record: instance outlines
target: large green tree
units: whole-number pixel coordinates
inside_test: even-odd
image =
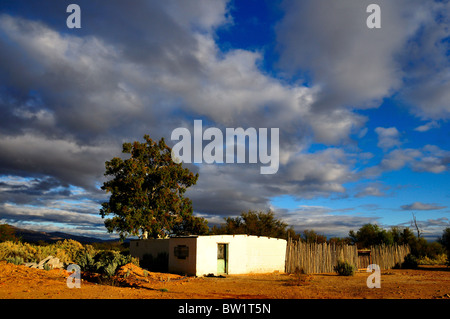
[[[205,231],[206,221],[192,216],[193,212],[192,203],[190,199],[184,196],[188,187],[196,184],[199,174],[194,174],[186,168],[183,168],[181,163],[175,163],[171,156],[171,148],[167,146],[163,137],[158,143],[153,141],[149,136],[144,135],[145,142],[124,143],[122,152],[131,156],[126,159],[115,157],[105,163],[106,171],[104,176],[113,176],[110,180],[106,181],[101,188],[111,195],[108,202],[104,202],[100,211],[101,217],[114,216],[105,220],[105,225],[109,233],[117,231],[122,239],[131,235],[152,238],[165,237],[177,230],[187,231],[196,230]]]

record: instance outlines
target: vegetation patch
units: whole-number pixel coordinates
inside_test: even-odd
[[[353,276],[356,272],[356,266],[353,265],[345,261],[338,261],[336,266],[334,268],[335,271],[338,275],[343,276]]]

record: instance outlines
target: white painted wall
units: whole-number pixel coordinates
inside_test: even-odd
[[[223,243],[228,244],[228,274],[265,273],[276,271],[284,272],[285,264],[286,240],[273,238],[243,235],[213,235],[215,236],[182,237],[178,237],[167,239],[154,239],[130,241],[130,252],[132,256],[142,257],[145,253],[156,254],[160,252],[168,252],[169,256],[169,272],[200,276],[210,274],[217,275],[217,247],[219,243]],[[186,245],[189,249],[189,255],[184,259],[177,258],[174,254],[174,248],[179,245]]]
[[[287,241],[283,239],[271,238],[265,237],[249,236],[247,240],[247,248],[246,255],[247,259],[246,268],[248,273],[264,273],[276,271],[284,272],[285,268],[285,258]]]
[[[228,274],[263,273],[277,271],[284,272],[285,264],[286,240],[273,238],[243,235],[217,235],[213,236],[199,236],[197,239],[197,259],[196,276],[212,273],[217,276],[217,244],[222,243],[228,244]]]

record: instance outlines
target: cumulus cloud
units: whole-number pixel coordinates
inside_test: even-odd
[[[400,95],[413,105],[413,113],[423,119],[430,120],[447,119],[450,117],[450,106],[448,102],[450,98],[450,78],[448,72],[450,65],[450,60],[448,55],[450,30],[448,27],[450,20],[450,9],[447,2],[437,1],[428,1],[423,2],[424,8],[423,13],[425,16],[420,30],[408,43],[407,48],[402,56],[405,62],[404,68],[408,75],[406,79],[406,85]]]
[[[278,39],[280,43],[281,65],[287,69],[312,73],[312,79],[323,91],[314,107],[329,109],[348,105],[361,108],[377,106],[380,100],[399,87],[403,74],[396,56],[407,42],[409,37],[416,31],[423,17],[413,10],[420,8],[420,1],[383,1],[377,2],[382,8],[382,28],[375,31],[366,27],[366,8],[372,2],[349,0],[334,2],[321,0],[307,1],[284,1],[286,15],[278,27]]]
[[[450,164],[450,151],[444,150],[434,145],[425,145],[425,146],[417,149],[411,148],[403,148],[393,149],[384,156],[379,164],[364,169],[359,172],[360,177],[366,177],[375,178],[386,172],[399,170],[405,167],[409,167],[412,171],[433,173],[437,174],[447,172]]]
[[[204,214],[215,214],[223,216],[232,215],[236,216],[243,212],[251,209],[264,210],[270,209],[270,199],[275,196],[289,194],[299,199],[304,198],[313,198],[321,196],[329,196],[333,194],[345,194],[346,190],[343,184],[356,179],[357,175],[352,171],[353,159],[340,149],[328,149],[312,153],[299,153],[293,154],[285,165],[281,166],[276,175],[259,175],[259,165],[244,164],[234,165],[202,165],[199,170],[200,177],[195,187],[188,191],[188,196],[192,199],[196,212]]]
[[[398,131],[395,127],[386,128],[380,127],[376,127],[375,131],[378,135],[378,147],[379,147],[385,150],[401,145],[401,143],[399,139],[399,135],[400,135]]]
[[[307,133],[317,120],[308,108],[314,99],[314,91],[305,87],[285,84],[261,72],[258,66],[261,53],[235,49],[223,54],[217,47],[211,30],[229,21],[225,1],[192,2],[186,10],[172,2],[138,2],[126,11],[123,2],[111,0],[98,17],[94,14],[99,7],[90,2],[80,4],[83,9],[83,27],[77,32],[60,32],[52,19],[38,21],[15,15],[0,14],[0,35],[1,53],[0,72],[12,76],[1,78],[4,84],[0,89],[0,108],[4,115],[0,120],[1,174],[13,178],[17,176],[32,176],[39,181],[54,181],[70,199],[77,199],[71,192],[71,187],[80,187],[90,192],[90,197],[100,198],[98,187],[103,178],[104,162],[120,154],[122,142],[139,139],[148,132],[153,139],[170,136],[171,130],[181,126],[193,126],[185,117],[202,117],[217,127],[276,127],[281,129],[281,164],[287,164],[293,157],[300,169],[310,169],[310,176],[298,176],[298,180],[286,181],[287,174],[276,176],[277,184],[247,166],[220,167],[202,166],[193,168],[200,171],[202,178],[191,193],[197,213],[227,215],[248,209],[267,208],[270,195],[299,188],[299,195],[342,191],[341,182],[345,180],[339,171],[347,171],[346,164],[332,164],[340,157],[315,154],[315,161],[324,162],[331,170],[320,178],[322,169],[317,166],[302,151],[308,146]],[[44,190],[32,194],[31,181],[30,186],[21,190],[21,194],[8,199],[13,203],[0,207],[2,217],[26,218],[26,214],[17,214],[19,206],[37,203]],[[35,215],[30,207],[23,210],[35,216],[32,220],[48,219],[56,222],[56,213],[69,219],[65,209],[50,210],[56,195],[40,203],[44,209]],[[337,129],[334,135],[344,139],[349,133],[351,125],[346,115],[337,114],[334,120]],[[57,13],[54,8],[44,12],[38,5],[30,5],[45,18]],[[146,33],[133,33],[144,29]]]
[[[0,18],[0,32],[13,46],[3,43],[6,48],[0,67],[5,74],[14,68],[16,76],[6,80],[7,85],[24,88],[22,92],[4,89],[0,105],[5,112],[2,140],[0,150],[6,155],[1,158],[3,173],[9,175],[28,173],[54,177],[68,185],[74,185],[93,190],[103,171],[104,161],[119,153],[121,143],[149,132],[154,139],[170,135],[170,131],[179,126],[192,126],[191,122],[185,121],[184,114],[206,117],[217,127],[278,127],[281,131],[281,163],[290,165],[276,177],[279,187],[262,187],[266,190],[252,197],[238,191],[237,181],[267,184],[260,176],[248,177],[244,167],[225,168],[230,176],[225,184],[227,189],[217,193],[216,199],[231,198],[241,210],[251,206],[266,207],[271,188],[277,188],[276,194],[296,188],[298,196],[310,196],[344,191],[342,184],[350,175],[349,163],[343,163],[345,152],[334,149],[314,154],[301,153],[308,145],[308,131],[315,130],[318,140],[346,140],[355,127],[361,127],[364,118],[346,111],[337,110],[328,117],[310,112],[310,106],[314,99],[314,90],[300,86],[286,85],[260,71],[258,67],[260,53],[243,50],[231,50],[225,54],[220,52],[210,32],[212,28],[227,22],[224,2],[216,2],[201,9],[207,11],[204,21],[196,21],[197,12],[188,13],[181,19],[181,9],[168,2],[167,7],[155,2],[150,9],[141,1],[137,6],[146,11],[165,12],[159,19],[130,19],[122,26],[113,25],[110,31],[104,25],[123,6],[118,2],[111,2],[105,14],[94,20],[89,9],[83,19],[87,34],[62,34],[49,24],[3,14]],[[221,169],[200,168],[203,180],[197,187],[197,194],[214,189],[213,182],[222,175]],[[136,38],[123,36],[126,28],[144,28],[144,23],[150,34]],[[222,213],[234,209],[224,204],[219,206]],[[138,12],[134,9],[125,13],[124,19]],[[136,51],[145,49],[149,55],[145,57]],[[199,204],[199,211],[206,211],[205,204]],[[197,32],[199,22],[204,32]]]
[[[397,92],[410,103],[410,110],[415,114],[426,119],[449,118],[449,79],[447,70],[450,65],[448,57],[448,43],[449,29],[445,26],[449,24],[450,12],[448,5],[440,1],[403,0],[399,1],[380,0],[376,3],[381,7],[381,16],[382,24],[380,29],[370,29],[366,28],[367,8],[371,1],[348,0],[338,1],[315,0],[297,1],[285,0],[283,4],[286,14],[277,29],[277,36],[281,58],[280,65],[289,72],[303,76],[319,89],[320,93],[314,104],[314,110],[321,111],[344,107],[362,108],[377,107],[381,104],[383,98],[388,97]]]
[[[354,195],[357,198],[370,196],[377,197],[383,197],[387,196],[387,192],[386,194],[387,187],[384,187],[378,183],[372,183],[369,185],[365,186]]]
[[[90,225],[100,225],[99,220],[91,216],[105,196],[98,188],[103,180],[104,162],[120,154],[122,142],[139,140],[147,133],[154,139],[169,137],[172,130],[178,127],[192,128],[193,119],[201,118],[209,125],[223,129],[230,127],[280,127],[280,167],[277,174],[270,176],[259,175],[259,165],[189,165],[191,169],[200,173],[199,183],[188,192],[197,213],[217,221],[220,216],[237,215],[248,209],[268,210],[271,197],[288,194],[298,199],[347,193],[346,183],[356,181],[368,171],[360,173],[354,168],[358,160],[366,160],[372,155],[347,146],[352,144],[352,136],[364,137],[368,130],[364,126],[368,119],[353,109],[378,106],[381,100],[399,87],[405,74],[396,57],[420,23],[429,21],[429,10],[421,11],[420,1],[383,1],[383,26],[379,33],[355,25],[365,24],[366,1],[318,1],[284,2],[286,12],[277,29],[277,40],[280,44],[281,66],[313,75],[309,86],[283,80],[260,70],[263,51],[235,49],[222,52],[217,45],[215,31],[218,27],[233,23],[227,1],[135,1],[131,7],[122,1],[79,1],[82,11],[82,29],[69,31],[64,24],[65,10],[70,1],[60,1],[50,6],[19,0],[10,3],[11,14],[0,14],[0,134],[0,217],[20,221],[49,221],[73,228],[76,218],[81,218],[85,232]],[[401,146],[396,128],[378,128],[379,146],[388,151],[380,165],[371,170],[375,174],[409,165],[415,171],[442,172],[447,171],[450,155],[445,151],[431,145],[418,150],[394,148]],[[318,222],[321,215],[338,224],[338,219],[317,211],[316,226],[324,229],[329,226]],[[310,152],[309,147],[316,142],[337,146]],[[359,191],[361,195],[378,195],[376,186]],[[349,215],[342,227],[352,223]],[[437,32],[434,39],[439,39],[444,34]]]

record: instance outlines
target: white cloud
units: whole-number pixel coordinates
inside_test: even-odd
[[[450,86],[448,48],[450,10],[447,3],[439,1],[402,0],[395,1],[381,0],[376,3],[381,6],[381,29],[368,29],[365,24],[367,16],[366,7],[373,2],[369,0],[344,0],[338,1],[316,0],[295,1],[287,0],[282,3],[286,13],[277,29],[277,37],[281,54],[281,65],[290,73],[303,72],[311,76],[311,84],[319,88],[319,93],[313,107],[318,110],[327,110],[342,107],[363,108],[378,107],[384,98],[389,97],[394,93],[403,100],[412,113],[422,118],[435,120],[450,117]]]
[[[375,30],[368,29],[365,24],[367,16],[366,9],[371,1],[349,0],[340,1],[308,0],[306,1],[284,1],[286,14],[277,29],[281,52],[281,62],[285,69],[311,71],[314,83],[324,88],[316,106],[328,109],[345,106],[352,106],[360,108],[377,106],[381,99],[400,87],[403,73],[395,56],[401,52],[408,39],[417,29],[424,18],[416,12],[419,1],[378,1],[382,9],[382,28]]]
[[[382,186],[378,185],[379,184],[374,183],[363,188],[362,190],[358,191],[355,195],[355,197],[359,198],[360,197],[365,197],[369,196],[378,197],[383,197],[387,196],[387,195],[384,190],[381,189]]]
[[[398,131],[395,127],[386,128],[380,127],[376,127],[375,131],[378,135],[378,147],[379,147],[386,151],[387,150],[394,147],[402,145],[399,139],[399,135],[400,135]]]
[[[337,214],[330,208],[326,207],[308,206],[304,205],[297,209],[282,212],[283,217],[283,221],[292,226],[297,233],[307,229],[315,231],[320,234],[326,234],[330,236],[347,237],[350,230],[356,230],[366,223],[375,223],[378,218],[341,214],[343,213]]]
[[[423,11],[426,16],[421,25],[420,31],[409,43],[402,56],[405,62],[404,68],[408,75],[406,78],[406,85],[401,95],[404,98],[412,105],[412,109],[415,114],[425,120],[433,120],[446,119],[450,118],[450,82],[449,70],[450,66],[450,60],[448,54],[449,46],[448,39],[450,35],[450,30],[448,27],[450,19],[450,8],[448,3],[440,1],[423,1]]]
[[[435,121],[430,121],[423,125],[417,127],[413,130],[420,132],[425,132],[431,130],[429,129],[438,128],[441,126]]]

